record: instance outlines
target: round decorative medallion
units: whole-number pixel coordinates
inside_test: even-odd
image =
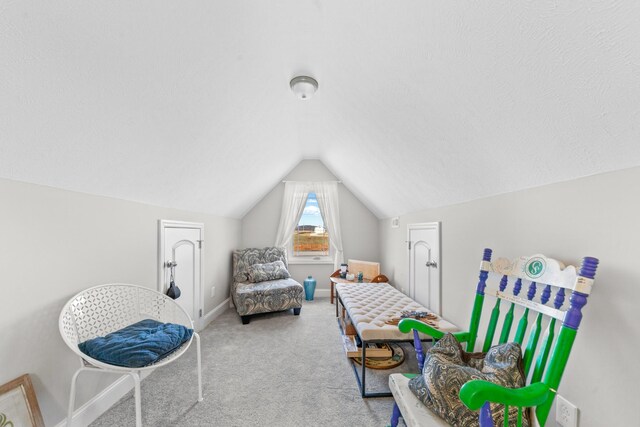
[[[539,257],[533,257],[526,263],[525,268],[525,272],[530,278],[535,279],[543,275],[546,267],[546,263],[544,259]]]

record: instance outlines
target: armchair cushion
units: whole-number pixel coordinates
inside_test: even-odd
[[[170,354],[191,338],[193,330],[182,325],[167,323],[163,323],[150,319],[145,319],[109,334],[103,337],[99,337],[82,342],[78,346],[81,351],[92,358],[111,365],[135,368],[143,367],[154,363]]]
[[[282,279],[286,279],[290,277],[290,274],[282,261],[277,261],[261,264],[255,264],[250,266],[248,271],[249,281],[255,283],[272,280]]]
[[[453,335],[447,334],[432,347],[427,354],[422,374],[409,381],[409,388],[429,409],[452,425],[463,427],[479,425],[478,414],[465,406],[459,396],[461,387],[470,380],[480,379],[511,388],[524,387],[526,379],[524,375],[520,344],[510,343],[494,346],[486,353],[466,353]],[[503,425],[504,409],[503,405],[491,404],[494,425]],[[509,425],[516,425],[518,412],[517,407],[509,407]],[[529,427],[529,421],[525,410],[522,422],[523,427]]]

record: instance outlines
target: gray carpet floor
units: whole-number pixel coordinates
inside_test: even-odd
[[[387,426],[393,405],[393,398],[361,398],[350,362],[345,356],[335,316],[335,309],[326,298],[317,298],[313,301],[305,301],[300,316],[294,316],[291,311],[254,316],[249,325],[243,325],[234,309],[229,309],[201,332],[203,363],[203,402],[197,403],[197,382],[195,346],[173,364],[158,369],[142,382],[143,425],[149,426]],[[129,393],[93,423],[93,427],[135,425],[134,397]],[[417,367],[412,346],[403,344],[407,358],[401,367],[382,371],[367,369],[367,390],[387,390],[388,374],[392,372],[417,372]]]

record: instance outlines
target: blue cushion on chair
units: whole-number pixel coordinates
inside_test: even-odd
[[[79,344],[80,350],[92,358],[111,365],[134,368],[140,368],[154,363],[170,354],[191,338],[193,330],[182,325],[158,322],[151,319],[145,319],[102,337],[91,339]]]

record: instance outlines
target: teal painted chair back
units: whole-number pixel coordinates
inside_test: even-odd
[[[581,267],[565,266],[560,262],[542,255],[522,257],[515,260],[500,258],[492,262],[492,249],[485,249],[480,268],[480,272],[469,329],[454,334],[458,341],[466,344],[467,351],[472,352],[476,347],[485,298],[489,296],[496,298],[495,303],[487,308],[488,324],[482,347],[485,352],[493,345],[508,342],[516,319],[517,325],[512,340],[519,343],[523,349],[524,372],[528,379],[527,386],[519,389],[508,389],[486,381],[475,380],[465,383],[460,392],[460,399],[472,410],[480,410],[480,427],[493,426],[489,403],[499,403],[505,405],[505,416],[510,406],[519,407],[519,425],[524,408],[535,407],[535,415],[540,425],[544,426],[563,374],[582,318],[582,312],[592,288],[599,260],[591,257],[584,257]],[[398,326],[405,334],[413,329],[415,336],[419,332],[430,335],[437,339],[443,336],[442,332],[414,319],[403,319]],[[516,304],[524,309],[517,320],[514,311]],[[498,282],[497,287],[491,287],[489,277],[494,275]],[[546,332],[542,332],[544,318],[548,318]],[[501,310],[506,311],[498,328]],[[562,323],[556,336],[556,322]],[[533,312],[532,325],[528,329],[531,312]]]

